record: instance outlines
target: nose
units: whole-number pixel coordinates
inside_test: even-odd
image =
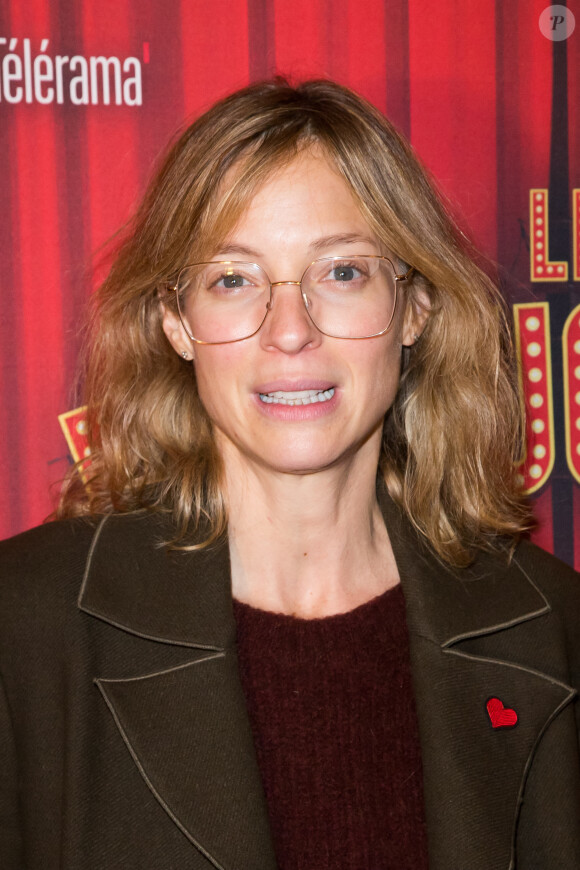
[[[262,345],[268,349],[275,349],[291,354],[299,352],[308,346],[316,347],[323,337],[310,318],[306,309],[302,295],[300,282],[294,281],[280,281],[272,283],[272,293],[267,315],[261,331],[261,337]]]

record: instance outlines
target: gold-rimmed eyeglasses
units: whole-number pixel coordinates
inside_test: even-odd
[[[399,274],[390,258],[377,255],[357,255],[317,259],[309,264],[299,281],[272,281],[262,267],[255,263],[220,261],[191,264],[181,268],[174,287],[180,319],[191,341],[202,344],[217,344],[237,342],[253,336],[259,331],[274,303],[273,288],[283,285],[298,286],[308,316],[315,327],[326,336],[342,339],[366,339],[384,335],[391,326],[396,308],[398,283],[411,279],[414,268]]]

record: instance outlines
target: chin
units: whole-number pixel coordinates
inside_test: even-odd
[[[267,451],[257,456],[258,461],[262,467],[270,468],[275,472],[293,475],[310,475],[340,466],[343,462],[347,462],[358,452],[356,447],[345,448],[337,446],[333,449],[329,449],[328,443],[318,450],[313,449],[313,443],[299,445],[278,445],[275,451]]]
[[[269,457],[265,456],[259,457],[260,464],[279,473],[294,475],[310,475],[326,469],[335,465],[337,460],[327,456],[318,456],[294,454],[289,454],[281,455]]]

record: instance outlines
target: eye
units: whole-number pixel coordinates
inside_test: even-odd
[[[324,282],[331,282],[339,284],[363,284],[369,279],[369,274],[368,267],[364,260],[358,258],[353,260],[335,261],[327,265],[316,280]]]
[[[202,285],[206,291],[215,295],[232,296],[246,295],[247,291],[262,287],[263,281],[257,268],[249,264],[210,264],[204,271],[202,278]]]
[[[218,277],[212,282],[211,286],[214,287],[226,289],[236,289],[241,288],[251,283],[247,277],[240,273],[228,272]]]
[[[355,266],[343,264],[342,265],[336,266],[331,270],[331,280],[342,282],[350,282],[359,277],[361,277],[361,273]]]

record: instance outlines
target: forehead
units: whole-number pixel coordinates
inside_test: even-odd
[[[363,216],[350,186],[329,158],[318,150],[309,149],[298,154],[291,160],[272,169],[264,180],[255,186],[240,207],[237,219],[223,238],[222,247],[262,244],[266,246],[287,247],[295,244],[308,248],[321,239],[364,239],[371,245],[377,241]]]

